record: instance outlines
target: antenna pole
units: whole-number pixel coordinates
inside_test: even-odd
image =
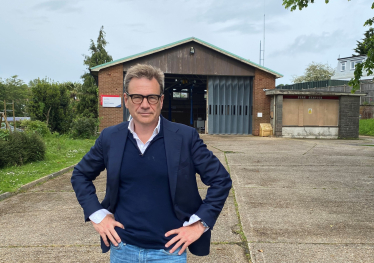
[[[265,10],[266,12],[265,6],[266,8],[265,4],[265,0],[264,1],[264,20],[263,24],[264,22],[263,27],[263,41],[262,56],[262,66],[264,66],[265,54]]]
[[[261,65],[261,50],[262,52],[261,47],[261,39],[260,42],[260,46],[259,59],[259,65]]]

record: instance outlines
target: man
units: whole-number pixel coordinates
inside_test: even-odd
[[[74,169],[71,181],[78,200],[83,209],[86,221],[91,220],[94,228],[101,235],[101,246],[104,253],[110,250],[111,262],[186,262],[186,248],[188,247],[191,253],[201,256],[209,254],[211,231],[222,209],[231,187],[231,178],[217,158],[207,148],[194,128],[171,122],[160,116],[164,97],[164,75],[162,71],[151,66],[138,64],[129,69],[124,80],[124,102],[132,117],[131,121],[104,129],[95,144]],[[92,182],[105,168],[107,172],[107,181],[106,196],[100,205]],[[195,173],[199,174],[203,183],[210,186],[203,201],[198,192]]]

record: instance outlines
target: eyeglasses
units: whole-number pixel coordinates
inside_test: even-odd
[[[134,104],[141,104],[143,102],[144,98],[147,98],[148,103],[152,105],[157,104],[162,95],[157,95],[153,94],[145,96],[144,96],[140,94],[130,94],[126,93],[131,99]]]

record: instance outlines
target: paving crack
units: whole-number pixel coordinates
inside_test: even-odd
[[[315,143],[312,147],[303,154],[304,155],[308,153],[310,151],[316,146],[317,146],[317,143]]]
[[[241,238],[241,242],[237,243],[239,245],[244,249],[246,258],[247,258],[249,263],[252,263],[249,246],[241,223],[241,219],[240,215],[234,187],[232,186],[231,190],[233,194],[234,203],[235,205],[235,209],[238,220],[238,229],[234,229],[235,233],[239,234],[240,238]],[[225,152],[223,151],[225,159],[226,164],[229,174],[231,174],[230,168],[227,157]],[[221,151],[220,149],[216,148],[216,149]]]

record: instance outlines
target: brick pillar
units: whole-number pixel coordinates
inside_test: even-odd
[[[274,119],[275,117],[274,134],[275,136],[280,137],[282,136],[282,120],[283,112],[282,114],[283,104],[283,95],[275,95],[275,114]]]
[[[360,97],[356,96],[341,96],[339,102],[339,128],[338,137],[342,139],[357,138],[359,137],[359,119],[360,101]]]
[[[270,97],[266,96],[263,89],[275,89],[275,76],[266,72],[256,68],[255,71],[255,75],[253,85],[253,104],[252,127],[252,134],[258,136],[259,132],[260,123],[270,123]],[[257,113],[262,112],[262,117],[257,117]]]
[[[121,123],[123,120],[123,109],[124,105],[123,100],[123,64],[117,65],[100,70],[98,75],[99,97],[99,116],[100,120],[99,131],[101,131],[105,128],[111,126]],[[118,95],[122,97],[121,108],[103,108],[100,104],[100,95]]]

